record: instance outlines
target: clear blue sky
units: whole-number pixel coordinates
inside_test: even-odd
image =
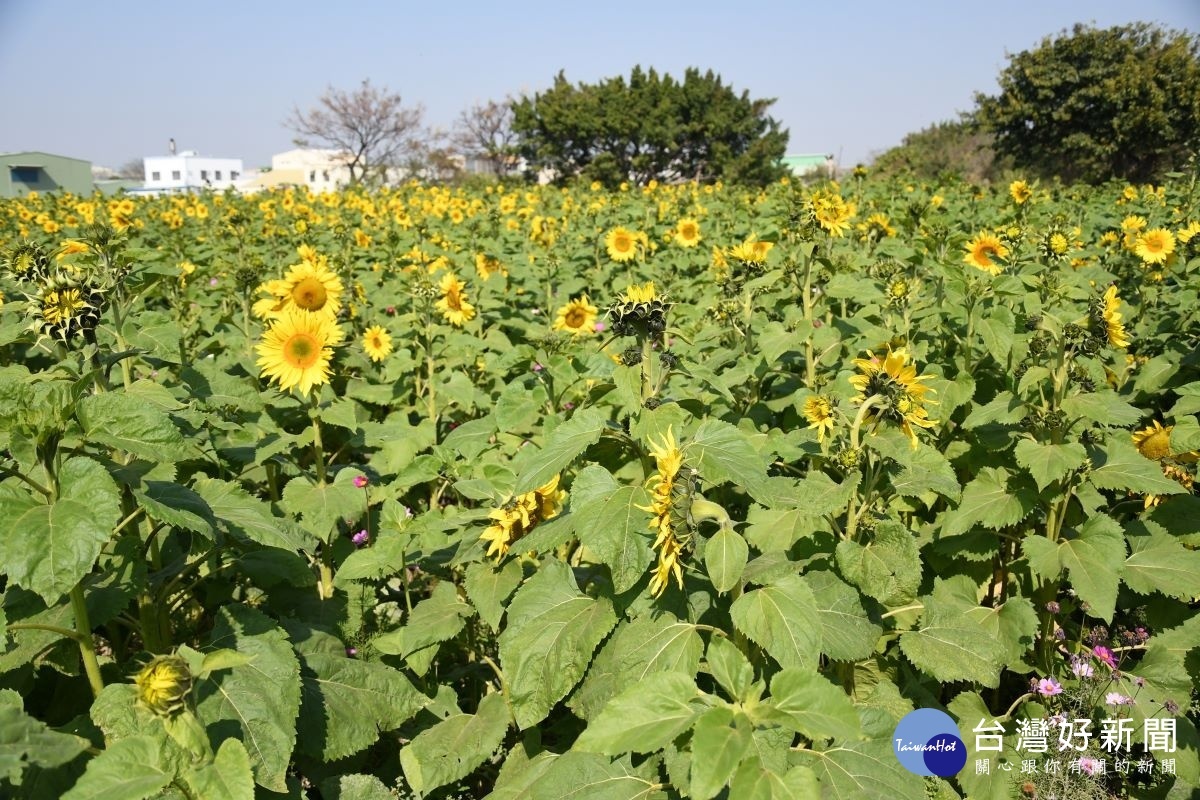
[[[636,63],[680,76],[687,65],[713,69],[737,90],[778,99],[771,113],[790,131],[790,152],[840,152],[846,165],[898,143],[904,134],[971,108],[974,91],[992,92],[1007,55],[1035,46],[1042,38],[1080,21],[1105,26],[1143,20],[1200,33],[1200,0],[992,0],[876,0],[810,3],[781,0],[555,2],[324,2],[92,0],[0,0],[0,150],[46,150],[116,167],[130,159],[165,152],[168,139],[208,155],[242,157],[249,167],[269,163],[270,155],[293,146],[282,122],[293,106],[309,107],[327,85],[352,88],[366,77],[425,107],[427,124],[447,127],[471,103],[544,89],[561,68],[572,81],[590,81],[627,72]]]

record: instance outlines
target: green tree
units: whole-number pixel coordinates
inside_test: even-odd
[[[940,122],[905,136],[901,143],[877,156],[872,164],[874,173],[883,176],[907,175],[917,179],[930,180],[944,179],[952,176],[974,182],[992,180],[1003,167],[1002,160],[998,161],[993,146],[993,136],[980,128],[970,115],[964,115],[960,120]]]
[[[999,76],[1000,94],[993,96],[977,95],[981,121],[994,134],[996,153],[1012,156],[1016,167],[1047,177],[1100,182],[1115,176],[1133,181],[1148,181],[1181,164],[1189,152],[1200,146],[1200,42],[1195,36],[1141,23],[1102,29],[1079,25],[1014,56]]]
[[[513,130],[518,138],[519,151],[533,170],[550,169],[560,181],[579,176],[613,186],[623,181],[724,180],[763,184],[786,174],[780,161],[786,150],[787,131],[766,114],[774,99],[752,99],[745,90],[739,95],[712,72],[689,68],[681,81],[636,66],[627,80],[622,76],[606,79],[594,85],[571,85],[561,71],[548,91],[514,102]]]

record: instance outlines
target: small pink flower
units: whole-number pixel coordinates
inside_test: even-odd
[[[349,657],[353,657],[357,655],[357,649],[354,647],[346,647],[346,655]]]
[[[212,288],[218,285],[218,279],[214,277],[210,279],[209,284]]]
[[[536,373],[541,371],[544,369],[543,365],[535,361],[532,366],[532,371]]]
[[[1094,670],[1092,666],[1089,662],[1083,660],[1079,660],[1073,662],[1071,667],[1072,671],[1077,678],[1091,678],[1094,674]]]
[[[361,547],[368,543],[369,535],[367,530],[363,529],[351,536],[353,544],[357,547]]]
[[[1132,705],[1134,701],[1129,697],[1118,692],[1110,692],[1106,694],[1105,701],[1107,705],[1117,706],[1128,705]]]
[[[353,485],[357,488],[361,489],[366,487],[369,482],[368,478],[364,475],[358,475],[353,478]]]
[[[1097,646],[1092,648],[1093,655],[1099,660],[1114,670],[1117,668],[1117,662],[1114,654],[1109,648],[1102,646]]]
[[[1062,687],[1060,683],[1051,677],[1041,679],[1037,683],[1037,692],[1044,697],[1054,696],[1062,693]]]
[[[564,410],[571,410],[575,407],[574,403],[568,401],[563,404]]]
[[[594,330],[597,332],[605,331],[606,325],[604,322],[595,322],[594,325]]]
[[[1079,766],[1081,771],[1090,776],[1094,776],[1101,768],[1099,760],[1091,757],[1082,757],[1078,759]]]

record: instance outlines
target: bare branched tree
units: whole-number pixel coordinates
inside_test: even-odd
[[[145,181],[144,162],[141,158],[129,160],[116,171],[117,176],[121,178],[141,181]]]
[[[297,135],[295,143],[302,148],[317,144],[344,152],[352,183],[361,183],[374,172],[382,179],[388,167],[398,165],[421,139],[423,107],[404,108],[400,94],[371,86],[370,80],[364,80],[358,90],[348,91],[330,87],[319,97],[317,106],[303,113],[296,107],[284,124]]]
[[[502,176],[512,171],[517,141],[512,129],[512,102],[510,97],[501,102],[489,101],[484,104],[476,104],[461,113],[456,123],[454,143],[465,155],[477,157],[487,164],[492,174]]]

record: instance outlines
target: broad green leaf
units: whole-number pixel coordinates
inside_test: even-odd
[[[66,460],[59,471],[60,497],[50,505],[11,484],[0,485],[0,514],[3,518],[0,530],[0,560],[10,582],[39,593],[50,606],[77,585],[91,569],[120,518],[120,495],[115,483],[103,466],[89,458],[77,457]]]
[[[788,726],[814,741],[829,739],[840,742],[857,739],[861,734],[858,714],[850,699],[843,690],[831,683],[823,676],[815,671],[791,668],[782,670],[771,679],[770,705],[782,715]]]
[[[1129,536],[1132,552],[1125,562],[1121,575],[1124,582],[1132,589],[1141,594],[1150,594],[1156,592],[1185,601],[1200,595],[1200,552],[1187,549],[1176,539],[1168,535]]]
[[[610,600],[604,597],[592,598],[579,591],[571,567],[556,560],[546,560],[535,575],[520,588],[510,603],[506,628],[499,639],[502,668],[509,684],[510,697],[518,727],[525,729],[543,720],[555,704],[571,690],[583,675],[595,649],[616,623],[617,619]]]
[[[285,518],[275,516],[268,504],[251,496],[237,484],[217,479],[201,477],[196,480],[194,486],[197,492],[209,506],[216,517],[237,537],[267,546],[296,551],[301,550],[312,550],[316,544],[316,538]]]
[[[694,625],[679,620],[668,612],[644,614],[633,621],[621,623],[593,660],[581,685],[572,695],[569,705],[576,714],[585,719],[592,719],[609,700],[632,681],[637,681],[657,672],[680,672],[694,677],[697,673],[704,644]]]
[[[317,483],[304,476],[297,477],[288,482],[283,491],[282,506],[287,512],[300,519],[302,526],[315,537],[328,543],[337,532],[339,522],[353,524],[362,518],[366,511],[366,493],[352,484],[353,478],[362,473],[347,469],[338,473],[333,483]]]
[[[526,462],[514,489],[515,494],[525,493],[545,484],[568,466],[585,450],[598,440],[608,421],[607,415],[597,408],[587,408],[577,412],[572,418],[562,424],[549,435],[543,448]]]
[[[802,750],[796,752],[797,761],[815,771],[821,790],[821,796],[846,800],[877,800],[882,797],[891,800],[925,800],[925,786],[923,778],[907,771],[898,761],[889,740],[879,739],[845,745],[822,751]]]
[[[822,652],[831,659],[842,661],[855,661],[868,657],[874,650],[879,638],[883,633],[882,628],[869,620],[859,593],[829,570],[812,570],[805,575],[816,600],[821,628]]]
[[[855,494],[858,485],[857,480],[848,479],[839,484],[820,472],[812,472],[801,480],[779,483],[783,479],[773,478],[767,480],[768,491],[762,501],[776,507],[793,508],[806,517],[817,517],[838,512],[845,508],[851,496]]]
[[[623,486],[604,496],[593,499],[574,508],[572,516],[576,517],[575,530],[580,541],[594,552],[599,560],[609,566],[615,591],[619,594],[629,590],[645,576],[654,556],[651,546],[652,540],[648,527],[651,515],[645,509],[651,502],[646,490],[638,486]]]
[[[1066,477],[1082,465],[1087,455],[1083,446],[1076,442],[1061,444],[1040,443],[1030,439],[1022,439],[1016,444],[1015,452],[1017,463],[1029,470],[1039,489],[1044,489],[1055,481]]]
[[[752,741],[751,728],[745,716],[725,707],[717,707],[704,712],[695,723],[691,746],[692,753],[690,795],[695,800],[708,800],[717,795],[730,780]]]
[[[987,350],[994,358],[999,366],[1003,368],[1007,366],[1007,362],[1015,337],[1015,319],[1011,310],[1003,306],[997,306],[990,309],[978,319],[978,329]]]
[[[918,628],[900,634],[900,649],[918,669],[941,683],[962,680],[973,681],[992,688],[998,686],[1005,653],[1000,641],[986,637],[978,621],[970,616],[978,605],[972,596],[966,596],[965,592],[974,592],[968,578],[936,581],[934,593],[921,598],[924,607]]]
[[[453,450],[465,459],[470,460],[477,458],[480,454],[490,446],[491,439],[496,434],[497,424],[493,416],[489,415],[479,419],[470,420],[459,425],[447,435],[443,441],[443,445]]]
[[[1023,657],[1032,645],[1037,632],[1038,622],[1037,615],[1030,600],[1023,597],[1011,597],[998,607],[978,606],[970,610],[969,614],[982,629],[980,635],[998,642],[1003,650],[1005,665],[1011,667],[1020,664]]]
[[[257,784],[272,791],[286,792],[285,776],[296,740],[296,722],[301,702],[300,664],[284,631],[262,613],[248,607],[234,604],[223,606],[217,616],[210,643],[213,648],[231,648],[250,658],[250,663],[214,674],[208,680],[198,683],[195,691],[197,712],[213,737],[228,728],[228,723],[235,724],[246,747]]]
[[[1020,421],[1026,414],[1026,408],[1024,402],[1014,396],[1011,392],[1002,391],[992,401],[982,406],[976,405],[968,415],[963,423],[963,427],[969,430],[989,424],[1014,424]]]
[[[7,781],[20,786],[25,768],[31,765],[44,768],[52,768],[70,762],[91,745],[86,739],[52,730],[41,721],[25,713],[20,695],[9,689],[2,689],[0,693],[0,781]]]
[[[723,528],[709,538],[705,546],[705,565],[714,587],[718,593],[726,593],[739,584],[748,559],[749,549],[743,537],[731,528]]]
[[[909,601],[914,597],[921,579],[921,562],[915,538],[903,525],[892,521],[885,521],[877,524],[872,541],[864,545],[850,540],[839,542],[836,548],[836,561],[842,576],[866,595],[889,605],[898,605]]]
[[[150,518],[170,525],[199,533],[207,537],[212,537],[216,523],[212,511],[204,500],[191,489],[172,482],[164,481],[145,481],[145,491],[135,490],[134,495],[138,503]]]
[[[158,742],[148,736],[133,736],[116,741],[88,763],[84,774],[74,786],[63,796],[62,800],[142,800],[156,794],[173,780],[174,774],[166,770],[160,762]]]
[[[1126,553],[1123,532],[1120,525],[1108,516],[1098,514],[1090,516],[1073,536],[1067,531],[1059,541],[1060,561],[1069,572],[1071,583],[1080,598],[1089,604],[1088,615],[1110,621],[1115,609],[1119,579]]]
[[[910,452],[899,475],[892,480],[893,487],[900,496],[914,497],[931,491],[954,500],[958,500],[962,491],[953,468],[945,456],[933,447],[920,447],[914,452]]]
[[[533,783],[522,797],[531,800],[663,800],[667,795],[663,791],[653,762],[634,769],[626,758],[614,760],[604,755],[572,750],[555,759]]]
[[[820,784],[813,770],[806,766],[798,766],[781,773],[765,766],[758,757],[745,759],[737,770],[731,783],[729,797],[739,800],[804,800],[821,796]]]
[[[1165,495],[1181,493],[1185,491],[1178,483],[1164,476],[1158,463],[1143,456],[1126,437],[1110,436],[1102,448],[1096,448],[1091,451],[1094,468],[1089,474],[1089,481],[1098,488],[1130,491],[1144,494]]]
[[[1179,456],[1200,450],[1200,423],[1192,416],[1183,416],[1176,421],[1169,436],[1170,446],[1172,455]]]
[[[174,462],[198,456],[199,451],[187,442],[167,414],[148,401],[122,392],[107,392],[86,397],[78,404],[77,414],[86,438],[153,462]]]
[[[1013,475],[1003,468],[984,467],[965,487],[958,507],[943,515],[942,535],[946,537],[966,533],[972,526],[979,525],[994,530],[1017,524],[1033,510],[1037,500],[1037,492],[1022,475]]]
[[[756,451],[745,433],[729,423],[714,419],[705,419],[684,447],[685,460],[696,466],[704,480],[712,484],[731,482],[743,488],[756,497],[766,490],[766,459]]]
[[[821,522],[819,518],[811,516],[799,508],[763,508],[755,504],[749,511],[745,536],[748,542],[761,552],[780,552],[789,550],[800,539],[812,535]]]
[[[702,709],[696,701],[701,695],[692,676],[674,672],[663,672],[653,674],[629,686],[611,699],[577,739],[574,748],[581,751],[618,755],[629,752],[650,753],[659,749],[690,727]]]
[[[710,640],[707,648],[705,659],[708,671],[733,700],[746,700],[754,679],[754,671],[746,657],[734,644],[724,637],[714,635]]]
[[[465,587],[468,597],[480,616],[493,630],[498,631],[505,609],[505,603],[522,580],[523,570],[519,561],[510,559],[498,566],[489,561],[473,563],[466,568]]]
[[[323,653],[309,653],[301,657],[302,698],[297,725],[297,744],[301,751],[326,762],[340,759],[373,745],[381,732],[393,730],[409,719],[429,701],[421,694],[401,672],[383,664],[360,661],[342,656]]]
[[[1127,427],[1134,424],[1143,416],[1143,412],[1122,400],[1112,391],[1101,391],[1073,395],[1064,399],[1061,405],[1063,411],[1070,417],[1075,417],[1115,427]]]
[[[977,740],[973,729],[980,724],[990,725],[996,716],[988,708],[977,692],[961,692],[947,706],[947,711],[955,718],[960,736],[967,749],[967,767],[958,774],[957,779],[970,797],[985,800],[1009,800],[1013,797],[1011,783],[995,780],[998,774],[1019,774],[1021,757],[1015,749],[1015,739],[1005,736],[1002,751],[978,751],[975,746]],[[977,759],[985,758],[991,761],[992,774],[977,774],[972,767]],[[1012,772],[1001,771],[1001,764],[1008,764]]]
[[[431,595],[417,604],[403,627],[396,631],[379,636],[372,641],[373,646],[382,653],[397,655],[409,660],[416,654],[441,642],[454,638],[465,625],[465,619],[472,615],[473,609],[459,597],[453,582],[441,582],[435,588]]]
[[[820,619],[812,591],[802,577],[793,574],[767,586],[747,592],[735,600],[729,610],[735,627],[762,647],[782,666],[813,668],[817,664],[821,645]]]
[[[244,745],[236,739],[230,738],[222,743],[212,763],[185,771],[182,776],[193,796],[207,800],[254,800],[254,781],[247,752]]]
[[[509,711],[501,694],[490,694],[481,699],[476,714],[460,714],[451,716],[418,734],[399,754],[407,783],[420,795],[464,777],[487,759],[501,745],[510,722]]]
[[[326,800],[394,800],[395,796],[376,776],[355,773],[339,775],[325,780],[321,783],[322,797]]]

